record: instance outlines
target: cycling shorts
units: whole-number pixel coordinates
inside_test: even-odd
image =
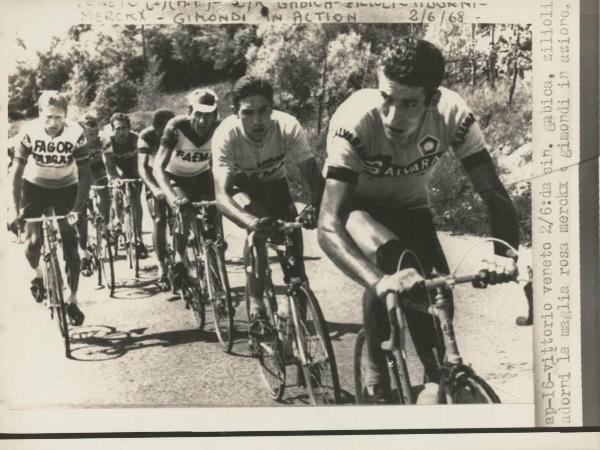
[[[401,250],[409,249],[416,253],[428,276],[434,267],[439,273],[448,274],[449,270],[447,262],[438,239],[431,211],[427,208],[407,209],[389,207],[366,210],[373,218],[391,231],[398,238]]]
[[[178,194],[179,196],[182,192],[190,201],[195,202],[205,200],[214,200],[215,198],[214,179],[211,171],[208,170],[194,176],[188,177],[177,176],[166,172],[171,184]]]
[[[286,178],[265,182],[253,182],[244,174],[234,175],[234,185],[232,194],[234,198],[237,194],[244,193],[249,197],[250,201],[244,208],[257,217],[271,217],[286,221],[294,221],[298,215],[294,202],[290,194]],[[298,272],[291,271],[281,259],[280,261],[284,275],[285,282],[289,282],[290,278],[299,276],[305,279],[305,269],[303,257],[303,241],[301,229],[297,229],[292,232],[293,245],[291,249],[292,255],[300,262],[297,266]],[[284,234],[281,232],[271,236],[271,241],[280,244],[284,242]]]
[[[52,206],[56,215],[64,215],[68,213],[73,209],[77,195],[78,185],[74,184],[61,188],[54,189],[41,187],[23,179],[22,192],[22,218],[35,218],[40,217]]]

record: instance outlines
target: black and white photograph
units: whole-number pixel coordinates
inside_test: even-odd
[[[0,402],[4,411],[59,412],[69,418],[81,411],[178,411],[202,419],[212,411],[245,417],[243,428],[276,428],[278,418],[306,418],[294,430],[336,416],[354,418],[342,428],[415,428],[416,418],[431,417],[421,428],[567,426],[564,375],[558,374],[555,412],[541,418],[536,399],[544,395],[543,364],[559,368],[576,358],[545,333],[539,322],[554,320],[566,339],[575,309],[559,302],[569,301],[569,289],[550,287],[550,258],[575,256],[574,247],[543,240],[546,221],[571,236],[557,209],[568,188],[538,180],[558,168],[537,142],[535,127],[567,135],[556,150],[569,157],[570,107],[553,97],[566,81],[559,72],[536,101],[535,61],[543,56],[530,9],[494,20],[461,7],[402,6],[406,20],[369,21],[334,2],[236,2],[219,12],[217,2],[160,2],[134,2],[141,18],[111,10],[77,13],[34,18],[5,35],[7,139],[2,155],[6,226],[0,247],[4,283],[0,319],[0,350],[3,357]],[[560,291],[551,320],[544,313],[546,289]],[[407,423],[378,420],[393,404]],[[179,425],[170,417],[157,426],[196,430],[206,424]],[[162,22],[161,10],[173,20]]]

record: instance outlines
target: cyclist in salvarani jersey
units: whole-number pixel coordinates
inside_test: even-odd
[[[255,233],[255,238],[264,241],[273,227],[275,219],[293,221],[298,215],[287,185],[285,162],[297,165],[303,177],[310,186],[311,203],[300,214],[308,229],[316,227],[316,213],[324,182],[309,146],[306,134],[299,122],[292,115],[273,109],[273,88],[267,80],[246,75],[236,82],[232,92],[234,114],[226,118],[215,132],[213,140],[213,166],[218,206],[221,212],[239,226]],[[257,274],[247,274],[247,280],[250,317],[250,332],[259,339],[272,332],[269,328],[262,296],[267,259],[265,246],[257,245]],[[303,246],[301,230],[295,230],[293,236],[294,244],[293,251],[297,260],[300,273],[291,273],[287,267],[282,266],[286,280],[294,276],[304,277]],[[245,248],[244,255],[246,268],[250,261],[249,249]],[[274,240],[281,241],[280,235]]]
[[[210,163],[211,153],[211,140],[218,121],[217,103],[218,97],[215,92],[209,89],[196,89],[187,96],[188,114],[174,117],[167,123],[160,142],[160,146],[154,161],[153,174],[159,187],[164,193],[169,204],[173,209],[181,212],[183,219],[182,228],[174,230],[175,258],[173,287],[178,288],[182,277],[186,275],[188,270],[185,252],[191,221],[194,217],[191,202],[206,200],[214,200],[214,182]],[[212,233],[214,238],[220,225],[216,208],[212,207],[208,210],[209,222],[213,224]]]
[[[141,179],[138,170],[137,152],[138,134],[131,130],[131,123],[129,118],[126,114],[120,113],[114,113],[110,119],[110,132],[104,136],[103,145],[103,157],[108,176],[111,182],[116,181],[121,178],[126,179]],[[147,251],[142,239],[142,225],[143,215],[141,203],[141,184],[136,184],[133,190],[133,212],[135,215],[135,220],[136,232],[138,240],[136,244],[136,251],[138,258],[143,258],[147,257]],[[120,205],[117,200],[118,196],[114,196],[113,207],[117,214],[116,220],[120,215]]]
[[[341,270],[364,287],[363,317],[368,343],[369,367],[366,383],[366,393],[375,401],[387,401],[385,359],[379,345],[389,334],[382,297],[389,292],[407,290],[423,279],[412,270],[396,272],[398,257],[405,248],[412,249],[422,261],[426,276],[434,270],[448,274],[448,266],[437,237],[428,198],[428,183],[441,156],[450,149],[461,162],[477,191],[488,207],[492,235],[506,241],[516,248],[518,244],[518,226],[516,212],[506,191],[499,180],[481,130],[473,114],[458,94],[440,86],[444,75],[445,60],[438,48],[426,41],[407,37],[392,42],[383,53],[378,74],[378,88],[356,91],[338,108],[331,120],[327,139],[326,183],[319,223],[319,242],[324,251]],[[438,382],[438,375],[432,350],[437,336],[431,316],[407,308],[405,313],[418,354],[424,365],[426,381]],[[516,273],[515,254],[497,245],[494,256],[489,263],[490,282],[505,282]]]
[[[77,122],[67,120],[68,101],[65,95],[55,91],[43,91],[39,99],[39,118],[25,125],[20,134],[20,143],[15,153],[15,165],[12,176],[13,209],[10,213],[10,219],[13,224],[18,223],[21,219],[41,217],[52,206],[56,215],[81,214],[86,203],[90,185],[89,156],[85,151],[83,131]],[[63,252],[66,266],[67,286],[70,292],[66,300],[67,306],[67,313],[73,325],[82,325],[84,316],[77,304],[77,296],[80,268],[76,230],[66,221],[60,221],[59,225],[63,244]],[[26,257],[34,272],[31,284],[31,290],[36,301],[41,302],[45,294],[39,262],[43,235],[40,223],[26,224]]]
[[[153,164],[160,145],[160,141],[167,122],[176,115],[173,111],[166,109],[161,109],[154,112],[152,121],[152,125],[142,130],[138,140],[138,170],[146,187],[146,198],[149,212],[153,219],[153,243],[159,265],[159,276],[158,285],[161,290],[166,291],[170,288],[167,272],[167,256],[166,231],[168,208],[165,195],[159,186],[153,174]]]

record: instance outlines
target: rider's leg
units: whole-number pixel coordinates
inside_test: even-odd
[[[42,277],[41,268],[39,264],[42,242],[42,231],[41,224],[37,223],[29,223],[25,225],[26,241],[25,256],[30,266],[34,271],[33,277],[40,278]]]
[[[373,218],[389,225],[390,229],[398,239],[401,245],[397,251],[392,253],[394,259],[388,261],[389,267],[385,267],[385,271],[395,271],[398,261],[394,253],[400,252],[407,248],[412,250],[420,260],[425,275],[430,276],[434,267],[441,274],[449,273],[448,266],[436,234],[431,213],[426,208],[412,211],[394,212],[385,211],[372,213]],[[442,339],[440,323],[437,317],[405,307],[404,312],[409,330],[416,349],[424,368],[426,382],[439,382],[439,373],[436,358],[433,349],[439,349],[441,353],[436,356],[442,362],[444,357],[443,346],[438,344]],[[449,300],[450,316],[453,312],[452,292],[447,290],[446,296]]]
[[[262,242],[258,242],[254,249],[255,254],[251,256],[250,249],[247,244],[244,247],[244,266],[253,270],[246,272],[246,276],[250,316],[253,317],[265,310],[263,296],[263,292],[266,279],[267,262],[268,254],[266,249]],[[245,192],[238,192],[233,198],[241,207],[257,217],[262,217],[266,216],[266,212],[261,205],[251,200],[249,195]]]
[[[159,200],[152,198],[148,198],[148,208],[153,219],[153,243],[157,259],[159,263],[160,279],[167,275],[167,257],[166,232],[167,221],[166,216],[166,202],[163,200]]]
[[[133,196],[133,209],[135,220],[136,233],[138,242],[143,244],[142,231],[142,227],[143,213],[141,199],[141,185],[136,185],[132,192]]]
[[[70,292],[66,303],[77,303],[77,295],[80,270],[80,260],[77,241],[76,231],[74,227],[70,225],[65,221],[60,221],[59,224],[62,240],[65,265],[65,270],[67,278],[67,286]]]
[[[346,227],[348,232],[365,256],[378,264],[385,273],[395,273],[397,262],[401,249],[397,236],[370,215],[364,211],[354,211],[349,215]],[[363,322],[365,330],[367,346],[368,368],[365,378],[365,384],[372,395],[376,386],[384,386],[387,374],[385,355],[381,348],[381,344],[389,335],[389,326],[383,301],[379,299],[369,290],[365,290],[363,297]]]

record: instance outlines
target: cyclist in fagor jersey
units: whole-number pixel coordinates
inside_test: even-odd
[[[160,109],[153,114],[152,125],[141,131],[138,141],[138,169],[146,188],[146,196],[149,212],[153,219],[153,242],[159,266],[159,289],[166,291],[170,289],[167,271],[167,256],[166,231],[168,207],[165,195],[159,186],[153,174],[154,159],[160,145],[160,140],[167,122],[176,115],[173,111],[166,109]]]
[[[135,132],[131,131],[131,125],[129,117],[125,114],[121,113],[115,113],[110,117],[111,133],[104,137],[103,148],[103,156],[105,165],[110,181],[118,183],[118,179],[139,179],[137,155],[137,145],[139,136]],[[141,185],[135,185],[133,199],[133,207],[135,218],[136,234],[139,240],[136,245],[136,251],[139,258],[145,258],[148,254],[147,250],[142,241],[142,217],[141,194]],[[113,207],[117,214],[117,218],[120,217],[120,206],[117,200],[117,196],[114,196]]]
[[[182,279],[188,272],[185,253],[191,221],[194,217],[191,202],[206,200],[214,200],[214,182],[210,164],[212,136],[218,122],[217,102],[218,98],[215,92],[209,89],[197,89],[188,94],[188,114],[175,117],[168,122],[162,136],[160,146],[154,161],[153,175],[171,207],[183,214],[183,229],[174,230],[175,261],[173,286],[178,289]],[[216,208],[209,208],[209,221],[214,224],[214,234],[220,225]]]
[[[12,172],[12,180],[13,208],[9,216],[13,229],[23,219],[40,217],[51,207],[56,215],[64,215],[83,212],[90,187],[89,155],[85,152],[83,130],[76,122],[66,120],[68,101],[65,95],[55,91],[43,91],[39,99],[39,118],[25,125],[20,134],[21,141],[15,153],[15,166]],[[66,221],[60,221],[59,225],[62,238],[64,256],[66,265],[67,284],[70,292],[66,300],[68,317],[74,326],[82,325],[84,316],[77,304],[77,292],[79,279],[80,263],[76,230]],[[40,223],[27,223],[26,228],[26,257],[34,272],[31,284],[31,291],[36,301],[41,302],[46,294],[39,262],[43,235]],[[73,223],[77,218],[77,214],[72,214]]]
[[[87,113],[79,119],[79,123],[83,130],[85,141],[84,149],[89,156],[90,165],[91,185],[107,186],[108,182],[107,173],[102,158],[102,141],[99,134],[99,124],[97,118],[92,114]],[[85,208],[83,214],[78,221],[79,243],[79,250],[81,262],[81,274],[85,276],[91,276],[93,272],[93,258],[88,249],[88,223],[85,216]],[[106,225],[109,215],[109,196],[108,189],[99,191],[100,206],[100,214]]]
[[[213,168],[218,206],[222,213],[239,226],[255,233],[255,238],[265,241],[278,220],[294,221],[298,215],[287,185],[285,162],[296,164],[311,190],[311,202],[300,215],[307,228],[316,227],[316,212],[323,186],[323,179],[310,149],[305,131],[295,117],[273,108],[273,88],[267,80],[246,75],[236,82],[232,94],[234,114],[225,119],[215,133],[213,140]],[[265,245],[258,245],[257,265],[259,274],[247,274],[250,320],[250,333],[260,339],[270,332],[262,296],[267,259]],[[303,259],[303,244],[301,230],[296,230],[293,235],[295,256],[300,263],[298,267],[301,273],[291,273],[284,267],[286,281],[295,276],[305,277]],[[249,264],[250,255],[246,247],[244,254],[246,268]]]
[[[389,335],[384,304],[380,299],[388,292],[407,291],[423,280],[413,268],[396,272],[398,258],[405,248],[413,250],[424,265],[425,275],[430,276],[432,269],[447,275],[448,266],[436,234],[428,199],[428,185],[440,156],[451,149],[461,162],[477,191],[488,207],[493,237],[505,240],[516,248],[518,244],[518,227],[515,209],[495,170],[481,130],[472,113],[458,94],[440,86],[444,75],[444,59],[438,48],[426,41],[408,37],[391,42],[383,54],[378,74],[378,88],[360,90],[352,94],[336,111],[330,122],[327,144],[326,182],[319,222],[319,242],[324,251],[342,271],[366,288],[363,301],[363,317],[368,343],[369,367],[366,383],[367,394],[374,400],[385,401],[385,359],[379,344]],[[437,330],[429,315],[408,309],[404,312],[418,353],[425,368],[426,382],[438,382],[438,376],[433,351]],[[516,275],[516,255],[497,245],[493,261],[489,262],[490,282],[506,282]]]

